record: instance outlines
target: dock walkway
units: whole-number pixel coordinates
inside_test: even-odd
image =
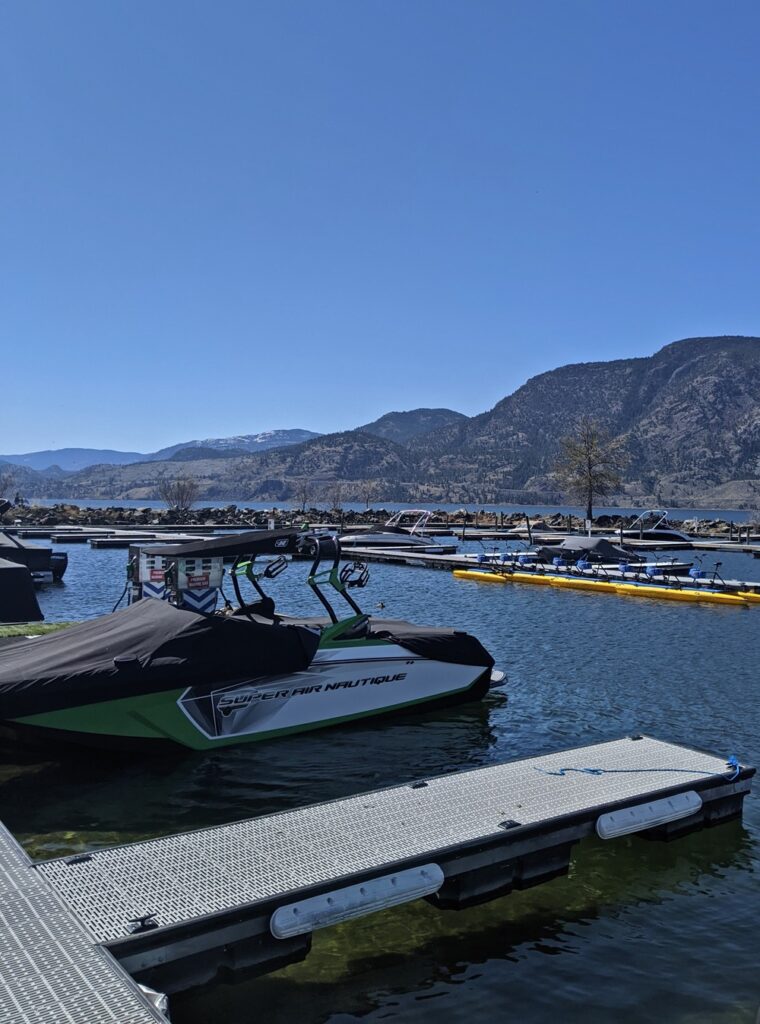
[[[411,550],[389,549],[366,549],[352,548],[349,554],[361,561],[413,566],[450,571],[457,569],[487,569],[539,573],[543,570],[535,568],[534,564],[522,565],[516,561],[502,562],[497,556],[480,561],[477,554],[427,554]],[[712,579],[710,575],[705,578],[696,580],[684,575],[668,573],[667,579],[674,585],[692,588],[707,587],[734,589],[746,589],[760,592],[760,581],[728,579]],[[642,573],[637,571],[625,572],[615,571],[615,567],[593,567],[587,570],[579,570],[575,567],[563,570],[545,564],[545,571],[550,574],[580,576],[591,579],[612,576],[621,580],[636,581],[641,579]],[[666,565],[666,559],[657,564]],[[349,552],[344,551],[344,557],[348,557]],[[494,554],[485,551],[486,556]]]
[[[566,873],[573,844],[596,831],[603,815],[612,833],[646,830],[651,837],[683,833],[738,816],[755,769],[732,767],[722,758],[650,738],[634,737],[448,775],[213,828],[37,863],[34,875],[53,890],[99,944],[109,950],[135,979],[165,992],[175,992],[235,970],[264,973],[306,956],[314,929],[423,896],[442,908],[468,906]]]
[[[5,1024],[154,1024],[166,1020],[147,1000],[136,984],[108,952],[96,943],[56,894],[6,829],[0,823],[0,1020]]]

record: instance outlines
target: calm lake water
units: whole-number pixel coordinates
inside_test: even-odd
[[[479,704],[214,752],[110,761],[106,755],[3,749],[0,755],[0,816],[35,856],[46,856],[225,822],[441,773],[641,732],[705,748],[755,764],[760,763],[760,694],[757,653],[760,610],[681,605],[513,585],[489,586],[460,581],[441,571],[372,565],[370,584],[360,597],[367,612],[384,602],[383,615],[464,627],[477,634],[509,676],[508,688]],[[743,824],[733,823],[665,845],[629,838],[610,843],[588,841],[577,848],[569,877],[465,911],[443,913],[421,902],[317,933],[307,961],[258,980],[184,995],[173,1000],[174,1024],[247,1024],[255,1019],[274,1024],[369,1021],[457,1024],[503,1019],[524,1022],[597,1022],[755,1023],[760,1001],[760,974],[757,961],[760,795],[747,799]],[[42,592],[41,603],[48,619],[80,618],[110,610],[123,587],[126,553],[70,545],[66,584]],[[305,566],[295,563],[271,588],[285,608],[317,611],[305,585]],[[760,562],[743,555],[707,555],[706,567],[720,557],[724,576],[760,579]]]

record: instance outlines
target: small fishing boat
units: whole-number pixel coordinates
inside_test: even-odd
[[[389,519],[384,526],[377,530],[352,530],[340,536],[340,544],[345,549],[355,548],[393,550],[409,550],[427,554],[447,554],[456,552],[458,546],[453,543],[441,543],[426,532],[435,514],[430,510],[407,509],[398,512]]]
[[[462,631],[373,618],[363,613],[350,592],[367,584],[369,570],[358,562],[340,567],[340,546],[334,537],[281,530],[257,531],[187,544],[149,547],[143,561],[164,567],[150,569],[150,578],[164,580],[163,600],[145,596],[115,613],[0,650],[0,721],[15,733],[110,746],[171,743],[200,750],[276,737],[412,708],[432,708],[481,698],[505,677],[493,670],[494,660],[476,638]],[[328,616],[306,618],[282,614],[261,584],[280,575],[299,554],[313,559],[307,582]],[[238,604],[227,603],[222,613],[204,614],[187,607],[184,597],[207,586],[224,559],[233,559],[229,574]],[[328,587],[349,606],[341,619],[323,588]],[[261,554],[276,556],[258,572],[254,562]],[[253,600],[246,600],[242,587],[251,584]],[[327,557],[331,566],[320,572],[320,562]]]

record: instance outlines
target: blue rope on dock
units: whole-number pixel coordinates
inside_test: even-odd
[[[597,776],[608,774],[672,773],[698,774],[710,777],[723,777],[723,773],[695,769],[659,768],[617,769],[607,769],[592,767],[565,767],[555,771],[533,766],[536,771],[552,776],[565,777],[569,772]],[[727,781],[733,781],[740,775],[741,767],[737,758],[733,755],[726,760],[727,769],[732,769],[732,774]]]

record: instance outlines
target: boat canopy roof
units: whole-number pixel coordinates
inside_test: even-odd
[[[167,690],[209,686],[209,690],[235,681],[302,671],[309,666],[319,644],[318,632],[298,625],[265,624],[238,617],[208,616],[173,606],[168,602],[147,598],[119,611],[36,639],[16,642],[0,649],[0,718],[7,719]]]
[[[284,554],[297,552],[300,541],[307,535],[303,532],[294,528],[274,530],[253,530],[240,533],[223,535],[210,539],[187,542],[186,544],[153,545],[143,548],[153,554],[172,557],[200,557],[221,556],[231,558],[241,556],[263,554]]]

